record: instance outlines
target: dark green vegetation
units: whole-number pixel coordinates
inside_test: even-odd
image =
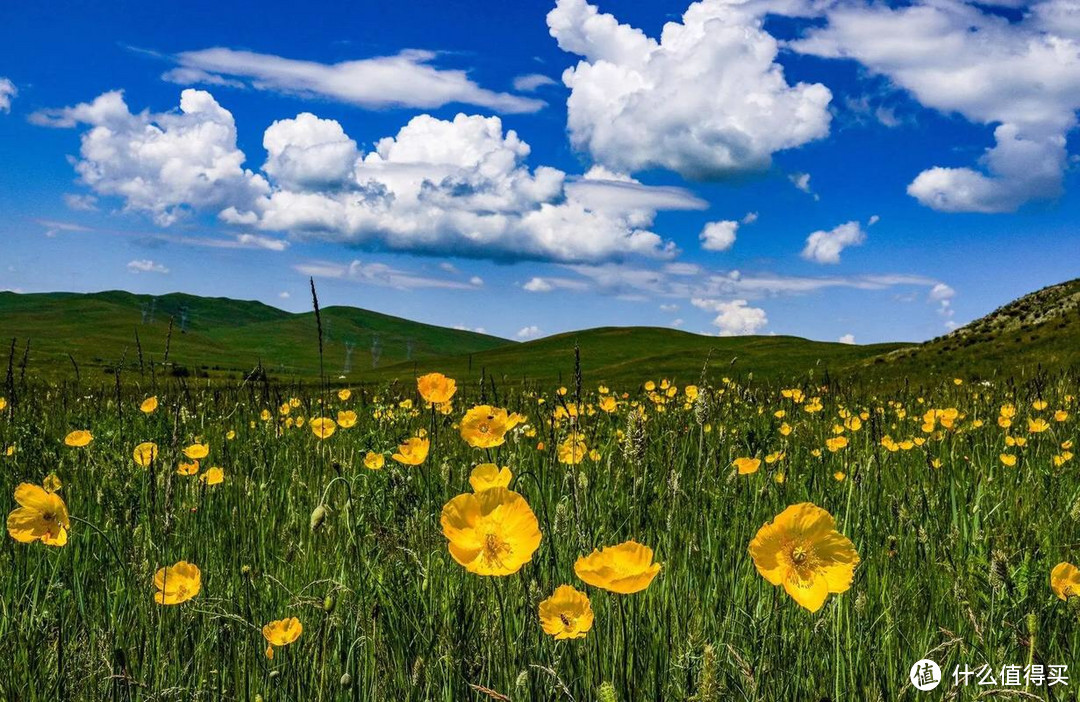
[[[916,346],[900,349],[869,362],[877,373],[888,376],[912,376],[925,378],[952,374],[972,378],[990,378],[1014,375],[1031,375],[1039,370],[1050,371],[1073,368],[1080,364],[1080,278],[1048,287],[1020,298],[946,335]]]
[[[571,379],[574,372],[574,346],[580,346],[583,376],[590,381],[611,382],[638,377],[642,368],[689,382],[698,379],[707,360],[712,373],[775,377],[840,371],[870,357],[899,348],[897,344],[858,346],[810,341],[794,337],[709,337],[663,328],[602,328],[569,333],[520,344],[494,337],[422,324],[356,308],[327,306],[322,311],[325,375],[354,382],[410,379],[415,372],[438,369],[468,381],[485,375],[501,382]],[[0,338],[5,347],[15,338],[14,365],[20,365],[28,339],[27,375],[57,378],[75,374],[69,353],[85,376],[113,372],[122,361],[125,374],[140,369],[149,376],[151,363],[159,374],[241,379],[260,363],[268,375],[278,379],[314,380],[319,375],[318,334],[314,313],[292,314],[261,303],[173,294],[156,297],[119,292],[87,294],[56,293],[24,295],[0,292]],[[168,366],[162,366],[168,341]]]
[[[169,365],[163,372],[179,375],[209,375],[241,378],[260,363],[272,376],[311,378],[320,374],[316,323],[314,313],[294,314],[257,302],[201,297],[177,293],[156,297],[113,291],[89,294],[55,293],[22,295],[0,291],[0,337],[6,347],[16,337],[15,363],[20,363],[27,339],[31,342],[26,373],[50,376],[75,373],[68,356],[69,352],[84,374],[113,369],[123,360],[126,371],[140,368],[139,349],[141,345],[143,368],[163,363],[168,339]],[[428,325],[351,307],[327,307],[322,310],[325,370],[332,378],[345,370],[349,344],[353,371],[372,369],[374,356],[378,356],[378,365],[486,350],[509,343],[494,337]]]

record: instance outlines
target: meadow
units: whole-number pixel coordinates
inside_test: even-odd
[[[499,386],[426,375],[394,384],[310,385],[167,380],[135,375],[113,382],[9,382],[0,404],[0,491],[9,515],[0,561],[0,700],[698,700],[894,700],[918,697],[1075,700],[1078,683],[950,686],[953,666],[1072,665],[1080,652],[1080,577],[1061,563],[1080,563],[1080,485],[1075,458],[1079,379],[1066,374],[988,383],[959,378],[902,387],[810,377],[781,384],[703,371],[700,378],[645,378],[611,387],[580,381]],[[922,657],[936,660],[948,680],[933,694],[913,690],[907,670]]]

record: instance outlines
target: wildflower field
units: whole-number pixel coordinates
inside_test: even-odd
[[[893,700],[915,698],[907,672],[916,659],[933,658],[942,668],[1076,663],[1080,646],[1080,550],[1080,481],[1073,453],[1078,437],[1078,379],[1066,375],[987,383],[961,378],[902,387],[809,378],[774,384],[708,372],[700,378],[642,378],[637,384],[498,385],[426,374],[391,385],[290,385],[118,379],[115,385],[9,383],[0,405],[0,488],[8,515],[0,559],[0,700]],[[960,698],[1075,699],[1076,684],[1006,686],[953,688]]]

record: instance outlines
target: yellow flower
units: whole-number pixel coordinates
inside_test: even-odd
[[[16,450],[16,448],[14,445],[10,445],[6,448],[5,453],[5,457],[10,457],[14,455]]]
[[[842,471],[837,471],[832,475],[837,482],[841,482],[846,479],[846,474]]]
[[[574,566],[575,575],[587,584],[620,594],[630,594],[645,590],[660,571],[662,565],[653,562],[653,549],[631,540],[618,545],[595,550],[590,554],[577,559]]]
[[[210,486],[222,483],[224,479],[224,471],[219,467],[212,467],[199,476],[199,480]]]
[[[539,604],[539,616],[544,632],[559,640],[584,638],[593,625],[594,616],[589,599],[584,593],[569,585],[562,585],[556,589],[552,595]]]
[[[319,417],[309,421],[309,426],[317,438],[324,439],[328,438],[334,434],[336,430],[336,425],[333,419],[325,417]]]
[[[1055,421],[1059,422],[1063,422],[1067,420],[1069,415],[1067,411],[1063,410],[1057,410],[1053,416]]]
[[[183,449],[184,455],[193,460],[199,460],[207,457],[209,453],[209,449],[208,445],[200,443],[194,443]]]
[[[745,457],[739,457],[734,460],[732,465],[737,468],[738,474],[743,475],[752,474],[758,471],[761,463],[761,460],[757,458]]]
[[[156,603],[164,605],[173,605],[182,603],[189,600],[198,595],[201,589],[201,573],[198,567],[185,561],[179,561],[173,565],[161,568],[156,571],[153,582],[155,588],[154,599]]]
[[[339,399],[341,402],[347,401],[351,398],[351,394],[352,394],[350,389],[340,389],[337,394]]]
[[[21,483],[14,490],[14,500],[21,506],[12,511],[7,517],[7,526],[10,536],[18,542],[29,543],[38,540],[47,545],[60,547],[67,543],[70,524],[66,505],[60,496],[46,491],[44,488],[28,483]]]
[[[617,407],[617,401],[612,395],[605,395],[600,401],[598,406],[603,411],[607,413],[612,413],[616,411]]]
[[[1028,427],[1029,433],[1040,433],[1046,431],[1050,426],[1046,421],[1046,420],[1040,417],[1041,418],[1028,419]]]
[[[190,463],[179,463],[177,470],[177,474],[188,476],[198,474],[200,465],[198,461],[194,461]]]
[[[588,448],[580,435],[572,434],[559,445],[557,449],[557,458],[560,463],[571,465],[576,465],[582,461],[588,452]]]
[[[748,546],[757,571],[773,586],[783,586],[788,594],[801,606],[812,612],[819,610],[830,593],[842,593],[849,589],[859,557],[851,541],[835,529],[835,521],[827,511],[810,503],[801,503],[787,508],[771,522],[763,526]]]
[[[230,441],[234,440],[236,436],[236,432],[233,430],[229,430],[226,434],[225,436],[226,440]]]
[[[475,448],[491,448],[501,445],[505,442],[505,434],[519,424],[523,422],[525,418],[515,413],[508,413],[505,409],[493,407],[489,405],[480,405],[468,410],[460,424],[460,433],[463,439],[471,446]]]
[[[449,551],[454,560],[474,574],[503,576],[513,574],[530,561],[542,538],[536,516],[522,496],[505,488],[493,488],[482,492],[461,494],[451,500],[443,507],[440,521],[444,535],[448,540]]]
[[[267,642],[266,657],[272,659],[274,654],[274,646],[283,647],[296,641],[302,633],[303,629],[301,622],[295,617],[270,622],[262,628],[262,634]]]
[[[152,414],[159,406],[158,398],[155,396],[151,396],[143,401],[140,405],[140,411],[146,414]]]
[[[1040,411],[1044,410],[1047,406],[1047,402],[1041,399],[1032,402],[1032,408],[1036,410],[1036,411]]]
[[[456,392],[456,381],[440,373],[429,373],[417,379],[418,391],[425,402],[429,404],[442,404],[448,402]]]
[[[137,465],[144,467],[148,467],[156,458],[158,454],[158,448],[156,444],[152,442],[143,442],[134,448],[133,457]]]
[[[72,447],[84,447],[91,443],[93,439],[91,432],[84,430],[74,430],[65,437],[65,445]]]
[[[399,463],[406,465],[420,465],[426,460],[430,447],[430,443],[427,438],[417,437],[413,437],[408,439],[398,447],[398,452],[392,454],[392,458]]]
[[[837,436],[826,440],[826,446],[830,452],[837,452],[848,446],[849,440],[843,436]]]
[[[998,456],[1002,464],[1008,467],[1012,467],[1016,465],[1017,461],[1017,456],[1012,454],[1002,453]]]
[[[62,487],[62,483],[58,476],[54,473],[50,473],[43,481],[42,486],[45,491],[49,493],[57,493]]]
[[[349,410],[339,411],[337,417],[337,423],[341,428],[346,429],[353,427],[357,422],[357,415],[355,411]]]
[[[363,461],[366,468],[373,470],[377,470],[382,469],[385,463],[385,458],[383,454],[369,451],[365,456]]]
[[[790,435],[792,431],[792,427],[787,423],[785,422],[780,425],[779,431],[781,435],[786,436]]]
[[[266,409],[263,409],[260,414],[260,418],[263,422],[268,421],[273,417],[270,411]]]
[[[476,466],[471,472],[468,480],[475,493],[494,488],[508,488],[513,476],[511,471],[507,466],[500,469],[497,465],[490,463],[484,463]]]
[[[1080,596],[1080,569],[1068,562],[1060,562],[1052,571],[1050,577],[1050,582],[1052,590],[1057,597],[1062,600],[1068,600],[1069,597]]]
[[[8,404],[6,398],[2,397],[0,397],[0,411],[2,411],[6,409]]]

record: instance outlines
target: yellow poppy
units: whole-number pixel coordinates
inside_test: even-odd
[[[0,397],[0,411],[2,411],[6,409],[8,404],[6,398]]]
[[[140,405],[140,411],[146,414],[150,414],[157,410],[159,404],[157,396],[151,396],[143,401]]]
[[[58,476],[55,473],[51,473],[45,477],[42,483],[42,486],[45,491],[49,493],[57,493],[62,487],[62,483]]]
[[[67,509],[63,499],[57,494],[48,492],[44,488],[28,483],[21,483],[15,489],[14,498],[19,507],[9,513],[7,520],[7,529],[12,538],[24,544],[39,540],[46,545],[55,546],[64,546],[67,542],[70,525]]]
[[[494,488],[508,488],[513,476],[511,471],[507,466],[500,469],[497,465],[490,463],[484,463],[476,466],[471,472],[468,480],[475,493]]]
[[[296,641],[302,633],[303,629],[302,625],[298,618],[294,617],[270,622],[262,628],[262,633],[267,643],[266,656],[272,660],[275,646],[282,647],[290,644]]]
[[[67,446],[74,447],[84,447],[91,443],[93,439],[91,432],[84,430],[75,430],[66,435],[64,442]]]
[[[843,436],[837,436],[826,440],[826,447],[831,452],[837,452],[848,446],[849,440]]]
[[[575,575],[587,584],[620,594],[630,594],[645,590],[661,570],[661,564],[653,562],[653,552],[651,548],[630,540],[618,545],[595,550],[589,555],[578,558],[574,565]]]
[[[419,437],[413,437],[408,439],[398,447],[398,452],[392,454],[392,458],[399,463],[406,465],[420,465],[426,460],[430,446],[430,442],[427,438]]]
[[[557,457],[559,462],[568,465],[576,465],[581,462],[588,453],[588,449],[585,443],[579,435],[574,434],[563,441],[557,448]]]
[[[143,442],[134,448],[133,457],[137,465],[144,467],[148,467],[156,458],[158,454],[158,448],[156,444],[152,442]]]
[[[193,460],[199,460],[207,457],[209,453],[209,449],[208,445],[200,443],[194,443],[183,449],[184,455]]]
[[[1003,453],[999,455],[999,459],[1002,464],[1008,467],[1012,467],[1016,465],[1017,461],[1017,456],[1012,454]]]
[[[588,631],[592,628],[594,617],[590,602],[586,594],[569,585],[562,585],[556,589],[550,597],[540,602],[538,609],[543,630],[557,640],[576,639],[585,637]]]
[[[758,471],[761,463],[760,459],[748,457],[739,457],[734,460],[732,465],[737,468],[738,474],[743,475],[752,474]]]
[[[491,448],[501,445],[505,442],[505,434],[519,424],[523,422],[525,418],[515,413],[508,413],[505,409],[493,407],[489,405],[480,405],[468,410],[460,425],[460,433],[463,439],[471,446],[475,448]]]
[[[336,430],[336,425],[333,419],[325,417],[319,417],[309,421],[309,426],[314,434],[320,439],[324,439],[328,438],[334,434]]]
[[[177,471],[178,474],[188,476],[197,474],[199,471],[200,465],[198,461],[193,461],[189,463],[180,462],[178,466]]]
[[[851,541],[835,529],[835,521],[827,511],[810,503],[801,503],[787,508],[771,522],[761,528],[748,546],[757,571],[772,585],[783,586],[788,594],[801,606],[814,613],[822,607],[829,593],[842,593],[849,589],[859,557]]]
[[[443,505],[440,522],[444,536],[448,539],[448,548],[452,558],[470,572],[479,575],[503,576],[513,574],[530,561],[542,538],[537,519],[524,497],[505,488],[494,488],[477,493],[463,493]]]
[[[199,480],[210,486],[222,483],[224,479],[224,471],[219,467],[212,467],[199,476]]]
[[[353,427],[357,422],[358,417],[355,411],[349,410],[339,411],[337,415],[337,423],[341,428],[346,429]]]
[[[164,605],[176,605],[189,600],[198,595],[201,589],[201,572],[197,566],[184,561],[179,561],[173,565],[161,568],[156,571],[153,582],[155,588],[154,599],[156,603]]]
[[[341,402],[347,401],[351,398],[351,394],[352,394],[350,389],[340,389],[337,394],[339,399]]]
[[[1069,597],[1080,596],[1080,569],[1068,562],[1061,562],[1051,571],[1050,582],[1052,590],[1056,596],[1062,600],[1068,600]]]
[[[1046,420],[1040,417],[1041,418],[1028,419],[1028,427],[1029,433],[1040,433],[1049,429],[1050,425]]]
[[[448,402],[456,392],[456,381],[438,372],[426,374],[417,379],[418,392],[426,403],[438,405]]]
[[[377,470],[382,469],[385,463],[385,458],[383,454],[369,451],[365,456],[363,461],[366,468],[373,470]]]

